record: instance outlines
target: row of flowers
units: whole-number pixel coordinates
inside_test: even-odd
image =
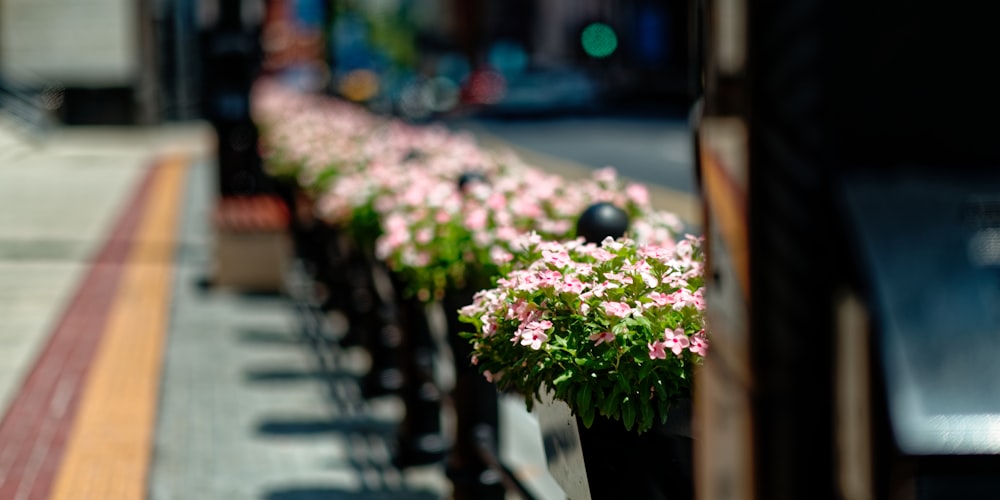
[[[689,236],[677,239],[683,225],[674,214],[653,210],[646,187],[622,181],[611,167],[595,171],[591,178],[569,181],[529,165],[511,151],[489,151],[478,146],[470,135],[454,133],[443,127],[419,127],[372,114],[356,106],[325,97],[304,95],[264,81],[254,90],[255,119],[261,128],[266,163],[272,174],[289,177],[313,197],[318,217],[351,232],[359,243],[400,276],[408,292],[426,301],[440,299],[446,292],[472,286],[481,290],[459,316],[475,330],[464,334],[474,347],[473,363],[497,386],[523,393],[529,408],[539,390],[552,390],[589,425],[598,414],[624,422],[626,427],[644,431],[666,416],[670,403],[689,394],[693,369],[707,353],[702,285],[703,263],[700,238]],[[627,236],[594,244],[576,238],[576,220],[589,205],[604,201],[625,209],[631,220]]]
[[[350,228],[362,242],[372,245],[377,257],[403,276],[411,291],[425,300],[439,299],[446,290],[463,287],[470,276],[495,275],[496,264],[511,259],[511,243],[520,235],[531,230],[548,239],[563,240],[574,237],[576,219],[588,205],[604,200],[625,209],[632,219],[632,236],[641,242],[671,245],[683,225],[674,214],[653,210],[648,192],[643,185],[623,182],[612,168],[597,170],[591,178],[572,182],[529,165],[510,151],[491,152],[479,147],[470,135],[454,133],[443,127],[413,126],[397,120],[378,117],[357,106],[332,99],[293,92],[266,81],[255,88],[255,119],[262,127],[267,164],[273,174],[292,177],[314,197],[319,217],[331,224]],[[464,175],[463,189],[456,188]]]

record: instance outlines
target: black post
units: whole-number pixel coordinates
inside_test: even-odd
[[[468,326],[458,321],[457,309],[471,303],[474,290],[469,289],[446,293],[442,304],[446,312],[449,339],[455,363],[455,385],[452,396],[456,421],[456,436],[448,460],[448,476],[453,484],[453,499],[458,500],[501,500],[506,496],[501,473],[492,468],[483,460],[478,439],[488,439],[490,443],[483,443],[493,450],[498,450],[498,397],[496,387],[487,381],[470,362],[471,345],[458,334]]]
[[[215,14],[203,20],[202,45],[203,55],[202,114],[212,124],[217,136],[217,155],[219,191],[223,196],[258,193],[263,190],[264,178],[257,146],[258,133],[250,115],[250,92],[262,58],[259,36],[260,30],[259,20],[253,25],[244,24],[253,17],[242,11],[245,3],[238,0],[208,0],[214,8],[204,7],[206,11]]]
[[[382,263],[376,260],[372,251],[368,248],[361,251],[365,262],[357,269],[357,273],[352,279],[363,280],[364,286],[356,287],[352,293],[351,302],[363,323],[364,343],[371,357],[372,365],[362,382],[363,397],[369,398],[399,393],[403,386],[403,375],[399,365],[401,348],[405,334],[400,316],[399,307],[388,272]]]
[[[423,303],[415,298],[405,298],[399,293],[397,300],[400,307],[400,324],[405,325],[399,362],[403,375],[403,385],[401,396],[407,410],[398,435],[395,463],[399,468],[441,462],[446,455],[447,445],[441,426],[441,392],[434,378],[434,346]],[[402,285],[397,282],[396,291],[403,290]]]
[[[455,385],[452,392],[452,401],[456,421],[455,440],[448,456],[447,474],[453,485],[453,496],[454,500],[491,499],[502,500],[505,496],[504,471],[498,456],[486,456],[498,451],[498,398],[496,387],[485,379],[471,363],[472,350],[468,341],[460,337],[460,333],[469,327],[458,320],[458,309],[472,303],[478,277],[474,272],[465,288],[457,290],[449,290],[441,300],[446,316],[447,336],[453,356],[455,373]],[[457,187],[464,192],[474,184],[488,184],[489,180],[480,172],[472,170],[462,173],[457,182]]]

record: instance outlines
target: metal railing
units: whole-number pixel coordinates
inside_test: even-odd
[[[61,85],[25,71],[18,71],[16,78],[0,73],[0,112],[5,122],[13,125],[23,134],[36,139],[43,135],[52,127],[54,114],[62,104],[64,91]]]

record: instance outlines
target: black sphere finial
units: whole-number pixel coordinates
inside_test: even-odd
[[[579,217],[577,225],[577,237],[583,237],[588,243],[599,243],[607,237],[619,238],[624,235],[629,226],[629,218],[626,212],[613,204],[605,202],[599,202],[588,207]]]
[[[409,162],[422,161],[426,157],[426,153],[419,149],[415,148],[410,148],[404,156],[402,160],[405,163]]]
[[[486,177],[480,172],[476,171],[467,171],[462,173],[458,180],[458,185],[459,189],[464,191],[468,185],[474,182],[484,183],[484,184],[488,182]]]

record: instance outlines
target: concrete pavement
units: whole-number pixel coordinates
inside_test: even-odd
[[[207,131],[204,127],[166,127],[149,130],[125,129],[56,129],[43,136],[31,136],[0,122],[0,285],[0,410],[1,414],[81,277],[90,259],[107,236],[115,217],[142,173],[157,156],[172,152],[196,156],[206,154],[209,145]]]

